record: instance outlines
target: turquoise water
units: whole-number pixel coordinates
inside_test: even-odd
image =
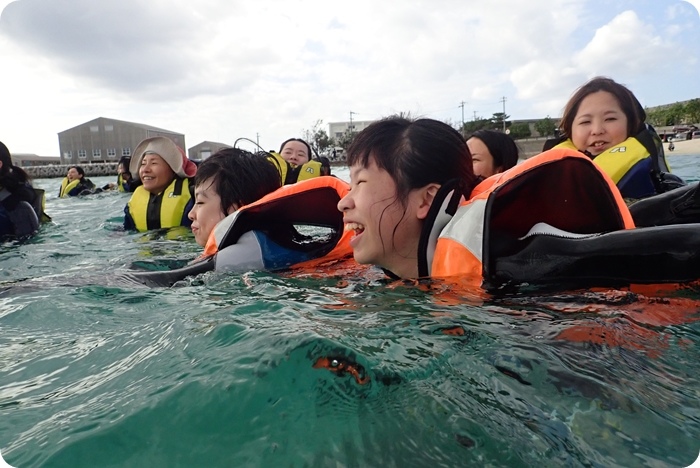
[[[109,193],[78,199],[57,199],[58,178],[35,181],[48,192],[47,211],[54,219],[29,243],[0,245],[0,450],[5,461],[16,467],[47,466],[334,466],[688,466],[700,451],[700,324],[700,292],[691,289],[652,297],[621,291],[573,292],[569,294],[485,298],[478,292],[437,291],[384,280],[378,270],[314,277],[251,272],[243,275],[206,274],[166,289],[114,286],[114,273],[134,268],[161,269],[184,264],[200,252],[190,235],[147,235],[122,232],[121,215],[129,195]],[[700,156],[668,158],[675,171],[688,180],[700,180]],[[335,373],[318,365],[324,357],[351,366],[346,373]],[[112,178],[94,178],[99,186]]]

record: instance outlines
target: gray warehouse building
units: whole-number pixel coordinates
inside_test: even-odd
[[[78,164],[106,162],[116,162],[123,156],[131,156],[132,152],[143,139],[155,136],[162,136],[170,138],[181,148],[185,149],[185,138],[184,134],[143,124],[100,117],[58,133],[61,164]]]
[[[188,149],[188,158],[194,161],[200,162],[206,159],[213,154],[223,149],[230,148],[232,146],[222,143],[215,142],[209,141],[204,141]]]

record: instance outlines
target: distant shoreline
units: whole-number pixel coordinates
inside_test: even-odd
[[[674,141],[674,151],[669,151],[668,149],[669,143],[663,143],[664,152],[666,157],[671,156],[677,156],[700,155],[700,138],[698,139],[678,141]],[[526,159],[540,153],[543,145],[546,139],[534,139],[530,140],[515,140],[521,151],[521,155],[520,159]]]
[[[673,155],[685,156],[690,155],[700,155],[700,139],[692,139],[694,140],[674,141],[674,151],[668,151],[668,143],[663,144],[666,157]]]

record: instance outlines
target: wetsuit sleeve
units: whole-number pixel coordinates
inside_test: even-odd
[[[32,205],[25,201],[22,201],[18,203],[17,207],[8,213],[13,225],[14,235],[19,236],[27,236],[33,234],[38,229],[40,224],[39,219]]]
[[[187,227],[191,226],[192,222],[188,217],[189,212],[190,212],[193,207],[195,201],[193,196],[188,202],[184,209],[183,214],[180,225],[183,226]]]
[[[129,211],[128,204],[127,204],[124,209],[124,229],[127,230],[136,230],[136,227],[132,217]]]
[[[5,208],[1,203],[0,206],[0,237],[8,236],[13,234],[13,229],[11,221],[9,214]]]
[[[0,235],[10,235],[23,236],[30,235],[38,229],[39,223],[39,218],[33,206],[36,194],[30,184],[6,178],[2,187],[1,186],[0,201]]]
[[[24,201],[28,202],[29,204],[33,204],[36,196],[36,194],[32,186],[26,183],[20,183],[19,185],[12,187],[5,186],[11,194],[11,195],[4,199],[3,203],[7,208],[11,210],[15,208],[19,202]]]
[[[19,189],[17,193],[19,197],[20,197],[22,201],[26,201],[31,204],[36,200],[37,194],[33,186],[28,183],[24,183]]]

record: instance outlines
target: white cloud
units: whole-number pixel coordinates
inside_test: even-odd
[[[158,0],[145,3],[132,0],[19,0],[6,6],[0,18],[0,49],[10,76],[5,76],[0,94],[5,112],[0,117],[0,138],[15,152],[59,153],[56,133],[99,116],[141,122],[185,133],[189,147],[206,139],[231,143],[238,137],[259,138],[270,149],[321,119],[327,122],[348,119],[350,110],[358,113],[354,118],[367,120],[402,111],[455,122],[461,119],[460,101],[465,101],[465,118],[488,117],[502,110],[501,97],[507,96],[506,113],[517,119],[558,115],[570,94],[589,77],[598,74],[619,78],[654,104],[699,97],[695,77],[700,71],[694,45],[700,42],[699,17],[687,14],[692,7],[680,0],[639,0],[631,10],[622,8],[628,1],[564,0],[482,2],[451,0],[392,3],[358,0],[350,4],[315,1]],[[682,60],[684,70],[668,75],[668,70],[658,66],[660,56]]]
[[[656,34],[651,26],[643,23],[633,11],[625,11],[617,16],[608,24],[598,29],[593,38],[574,58],[573,62],[577,68],[584,70],[590,70],[590,74],[595,75],[604,69],[614,72],[637,73],[647,72],[650,67],[650,57],[663,57],[674,53],[673,47],[669,44],[665,44],[662,38]]]

